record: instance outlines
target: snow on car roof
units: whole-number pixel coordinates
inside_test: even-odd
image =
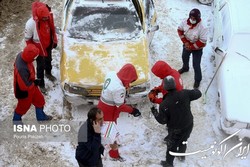
[[[250,2],[249,4],[248,0],[228,0],[229,4],[230,12],[231,12],[232,26],[234,33],[250,33],[250,25],[249,18]]]

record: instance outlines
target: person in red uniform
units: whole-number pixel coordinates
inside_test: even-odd
[[[22,53],[21,51],[17,56],[14,65],[14,94],[18,101],[14,114],[13,119],[14,123],[16,121],[20,122],[22,121],[22,117],[30,108],[32,103],[35,107],[37,120],[40,121],[50,120],[53,118],[52,117],[45,114],[43,110],[43,108],[45,104],[45,100],[43,95],[37,85],[39,85],[40,80],[39,79],[35,79],[35,71],[34,67],[33,62],[35,59],[39,54],[39,50],[36,46],[32,44],[28,44],[24,49]]]
[[[169,92],[163,88],[163,79],[168,76],[170,76],[170,75],[174,77],[176,85],[176,89],[177,91],[181,91],[183,89],[182,80],[180,75],[178,71],[172,68],[165,62],[160,60],[161,61],[157,61],[153,66],[151,70],[153,74],[161,79],[162,81],[161,85],[158,86],[154,88],[150,91],[148,95],[149,99],[152,103],[160,104],[162,102],[162,98],[159,98],[158,95],[160,93],[162,93],[162,97],[163,96]]]
[[[139,110],[125,103],[126,91],[130,86],[131,83],[137,80],[138,77],[136,71],[135,67],[131,64],[126,64],[119,70],[118,74],[114,71],[108,73],[105,79],[101,96],[98,104],[98,108],[103,111],[104,115],[104,121],[112,121],[116,123],[117,123],[117,119],[119,116],[120,112],[126,112],[131,114],[136,117],[140,116],[141,114]],[[114,159],[115,160],[124,161],[124,160],[119,154],[118,149],[118,145],[115,141],[113,144],[110,144],[111,149],[109,152],[110,157]]]
[[[45,70],[45,75],[49,80],[54,81],[57,79],[52,75],[51,70],[52,72],[52,54],[51,56],[52,49],[57,47],[57,39],[53,18],[53,13],[51,12],[51,8],[47,5],[41,2],[32,2],[32,15],[33,15],[27,22],[25,28],[25,39],[27,44],[31,43],[35,45],[39,48],[39,56],[36,60],[37,64],[37,78],[41,79],[40,85],[39,86],[42,92],[46,94],[47,92],[44,81],[44,72]]]
[[[203,48],[206,47],[208,30],[203,23],[202,19],[201,18],[201,13],[199,9],[193,8],[189,13],[189,18],[185,18],[178,27],[177,31],[181,41],[182,41],[183,45],[182,54],[182,60],[183,64],[181,69],[178,70],[179,73],[182,74],[189,71],[189,61],[191,53],[192,55],[192,61],[194,72],[194,79],[195,81],[193,87],[195,88],[199,88],[201,80],[202,80],[202,73],[200,63],[201,65],[201,60],[203,52]]]

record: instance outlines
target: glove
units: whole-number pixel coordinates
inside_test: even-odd
[[[158,115],[158,111],[157,110],[154,106],[150,108],[153,115],[156,116]]]
[[[34,82],[35,86],[39,86],[41,83],[41,79],[35,79]]]
[[[154,103],[156,99],[157,94],[155,90],[151,90],[148,94],[148,97],[150,101]]]
[[[191,50],[188,48],[190,47],[190,43],[189,42],[185,42],[184,45],[187,50]]]
[[[57,46],[57,43],[54,43],[53,46],[54,50]]]
[[[157,87],[153,88],[150,92],[154,92],[157,96],[159,92],[160,93],[161,92],[159,88]]]
[[[141,113],[137,108],[133,108],[133,111],[130,113],[135,117],[137,117],[141,115]]]

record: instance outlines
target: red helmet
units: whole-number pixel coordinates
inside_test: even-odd
[[[189,19],[191,16],[194,17],[197,22],[199,22],[201,17],[201,13],[200,13],[199,9],[198,9],[195,8],[191,10],[189,14]]]

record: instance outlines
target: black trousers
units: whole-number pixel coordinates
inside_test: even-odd
[[[169,128],[168,131],[167,142],[167,146],[166,159],[167,163],[173,165],[173,163],[175,156],[172,156],[169,152],[169,151],[181,153],[185,153],[187,146],[187,144],[182,142],[186,142],[190,135],[192,131],[193,127],[193,122],[192,124],[183,129],[179,130],[177,129],[173,129]]]
[[[98,164],[95,166],[84,165],[80,162],[77,160],[77,161],[79,165],[79,167],[103,167],[102,161],[101,157],[98,161]]]
[[[192,55],[192,59],[194,71],[194,79],[196,82],[200,82],[202,79],[201,66],[200,68],[201,58],[203,53],[203,49],[197,50],[191,50],[193,51],[188,50],[184,47],[183,46],[182,59],[183,63],[183,67],[182,68],[186,70],[189,70],[189,61],[191,53]]]
[[[39,55],[36,60],[37,65],[36,70],[37,68],[37,78],[41,79],[41,83],[40,83],[41,85],[39,86],[43,87],[45,86],[44,77],[44,71],[49,74],[51,74],[52,66],[51,61],[52,63],[52,47],[49,47],[45,50],[47,50],[48,56],[46,57]]]

